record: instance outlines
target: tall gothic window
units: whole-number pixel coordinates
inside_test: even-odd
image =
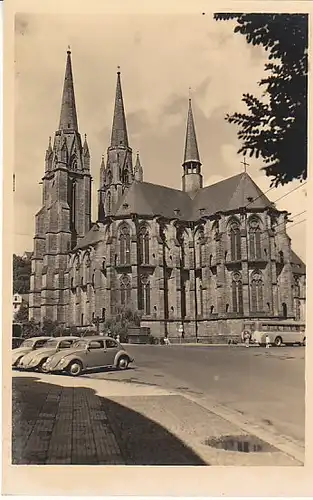
[[[200,316],[203,317],[204,315],[204,292],[202,282],[202,280],[201,279],[199,285],[199,289],[200,307]]]
[[[120,280],[120,301],[122,306],[126,306],[130,305],[131,301],[131,284],[130,277],[127,275],[123,275]]]
[[[146,276],[141,276],[140,280],[139,289],[139,310],[143,311],[145,315],[150,315],[151,308],[150,303],[150,285],[149,278]]]
[[[202,229],[201,227],[198,233],[198,239],[199,257],[199,267],[203,267],[202,266],[204,262],[204,242],[205,240],[203,227]]]
[[[232,311],[235,313],[243,313],[243,298],[242,283],[241,274],[239,273],[234,273],[232,279]]]
[[[261,257],[261,233],[260,222],[258,219],[254,218],[249,221],[249,243],[250,259],[260,259]]]
[[[251,286],[251,308],[252,312],[261,312],[264,310],[263,295],[263,282],[262,277],[260,273],[256,272],[257,273],[253,273],[252,277]]]
[[[129,227],[127,225],[123,225],[120,229],[119,234],[119,263],[123,265],[124,264],[130,264],[131,239]]]
[[[230,246],[231,252],[231,259],[232,261],[236,261],[241,260],[241,241],[240,226],[238,221],[234,220],[232,220],[229,225]]]
[[[139,259],[141,264],[149,264],[149,234],[148,230],[146,226],[142,226],[139,231],[139,253],[140,259]]]
[[[107,208],[106,213],[108,213],[108,215],[111,211],[111,194],[109,190],[106,194],[106,202],[107,200],[106,207]]]

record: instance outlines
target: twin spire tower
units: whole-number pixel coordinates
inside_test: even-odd
[[[91,191],[90,154],[86,134],[83,141],[79,131],[74,88],[71,53],[68,48],[62,98],[59,126],[55,133],[53,142],[49,139],[45,160],[45,171],[42,181],[43,188],[42,207],[35,216],[36,224],[32,265],[30,304],[31,318],[48,317],[64,323],[70,285],[66,282],[68,259],[68,252],[72,251],[91,228]],[[110,145],[107,149],[106,159],[102,157],[100,169],[100,187],[98,191],[98,220],[103,222],[106,216],[114,215],[124,194],[133,182],[143,182],[143,170],[138,154],[133,167],[133,153],[129,144],[122,91],[120,71],[118,69],[114,110]],[[202,186],[201,168],[190,99],[189,106],[183,168],[182,188],[193,197]]]

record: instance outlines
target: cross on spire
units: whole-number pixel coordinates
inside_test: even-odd
[[[240,162],[244,165],[244,171],[246,174],[246,167],[251,165],[247,163],[245,158],[244,156],[244,160]]]

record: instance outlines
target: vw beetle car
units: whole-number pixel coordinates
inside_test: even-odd
[[[92,336],[82,338],[68,350],[59,352],[49,357],[43,366],[43,370],[47,372],[65,372],[73,376],[78,376],[84,371],[97,368],[108,367],[114,367],[118,369],[126,369],[130,363],[134,361],[124,349],[120,343],[110,337],[102,336]]]
[[[18,368],[26,370],[31,370],[38,369],[42,370],[42,367],[50,355],[51,356],[58,352],[63,350],[70,349],[75,342],[80,338],[72,336],[73,337],[67,336],[69,337],[61,337],[51,338],[46,342],[42,348],[32,352],[30,352],[21,358],[18,365]]]
[[[24,340],[22,344],[17,348],[12,349],[12,367],[16,367],[19,363],[22,357],[28,353],[36,350],[42,348],[51,337],[45,336],[37,336],[39,337],[35,337]]]

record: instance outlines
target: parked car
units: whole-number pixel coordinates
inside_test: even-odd
[[[42,369],[42,367],[48,358],[54,354],[60,351],[66,350],[71,348],[73,344],[79,340],[79,337],[70,336],[66,337],[60,337],[52,338],[48,340],[41,349],[37,349],[36,351],[30,352],[21,358],[18,364],[18,368],[26,370]]]
[[[130,363],[134,360],[124,349],[120,343],[108,336],[91,336],[82,338],[70,349],[55,354],[49,357],[43,366],[43,370],[47,372],[65,372],[73,376],[78,376],[84,371],[97,368],[108,367],[113,367],[119,369],[126,369]]]
[[[12,367],[16,367],[23,356],[30,352],[32,352],[43,347],[46,343],[47,341],[51,339],[51,337],[45,336],[37,336],[39,337],[35,337],[24,340],[20,346],[16,348],[13,349],[12,354]]]

